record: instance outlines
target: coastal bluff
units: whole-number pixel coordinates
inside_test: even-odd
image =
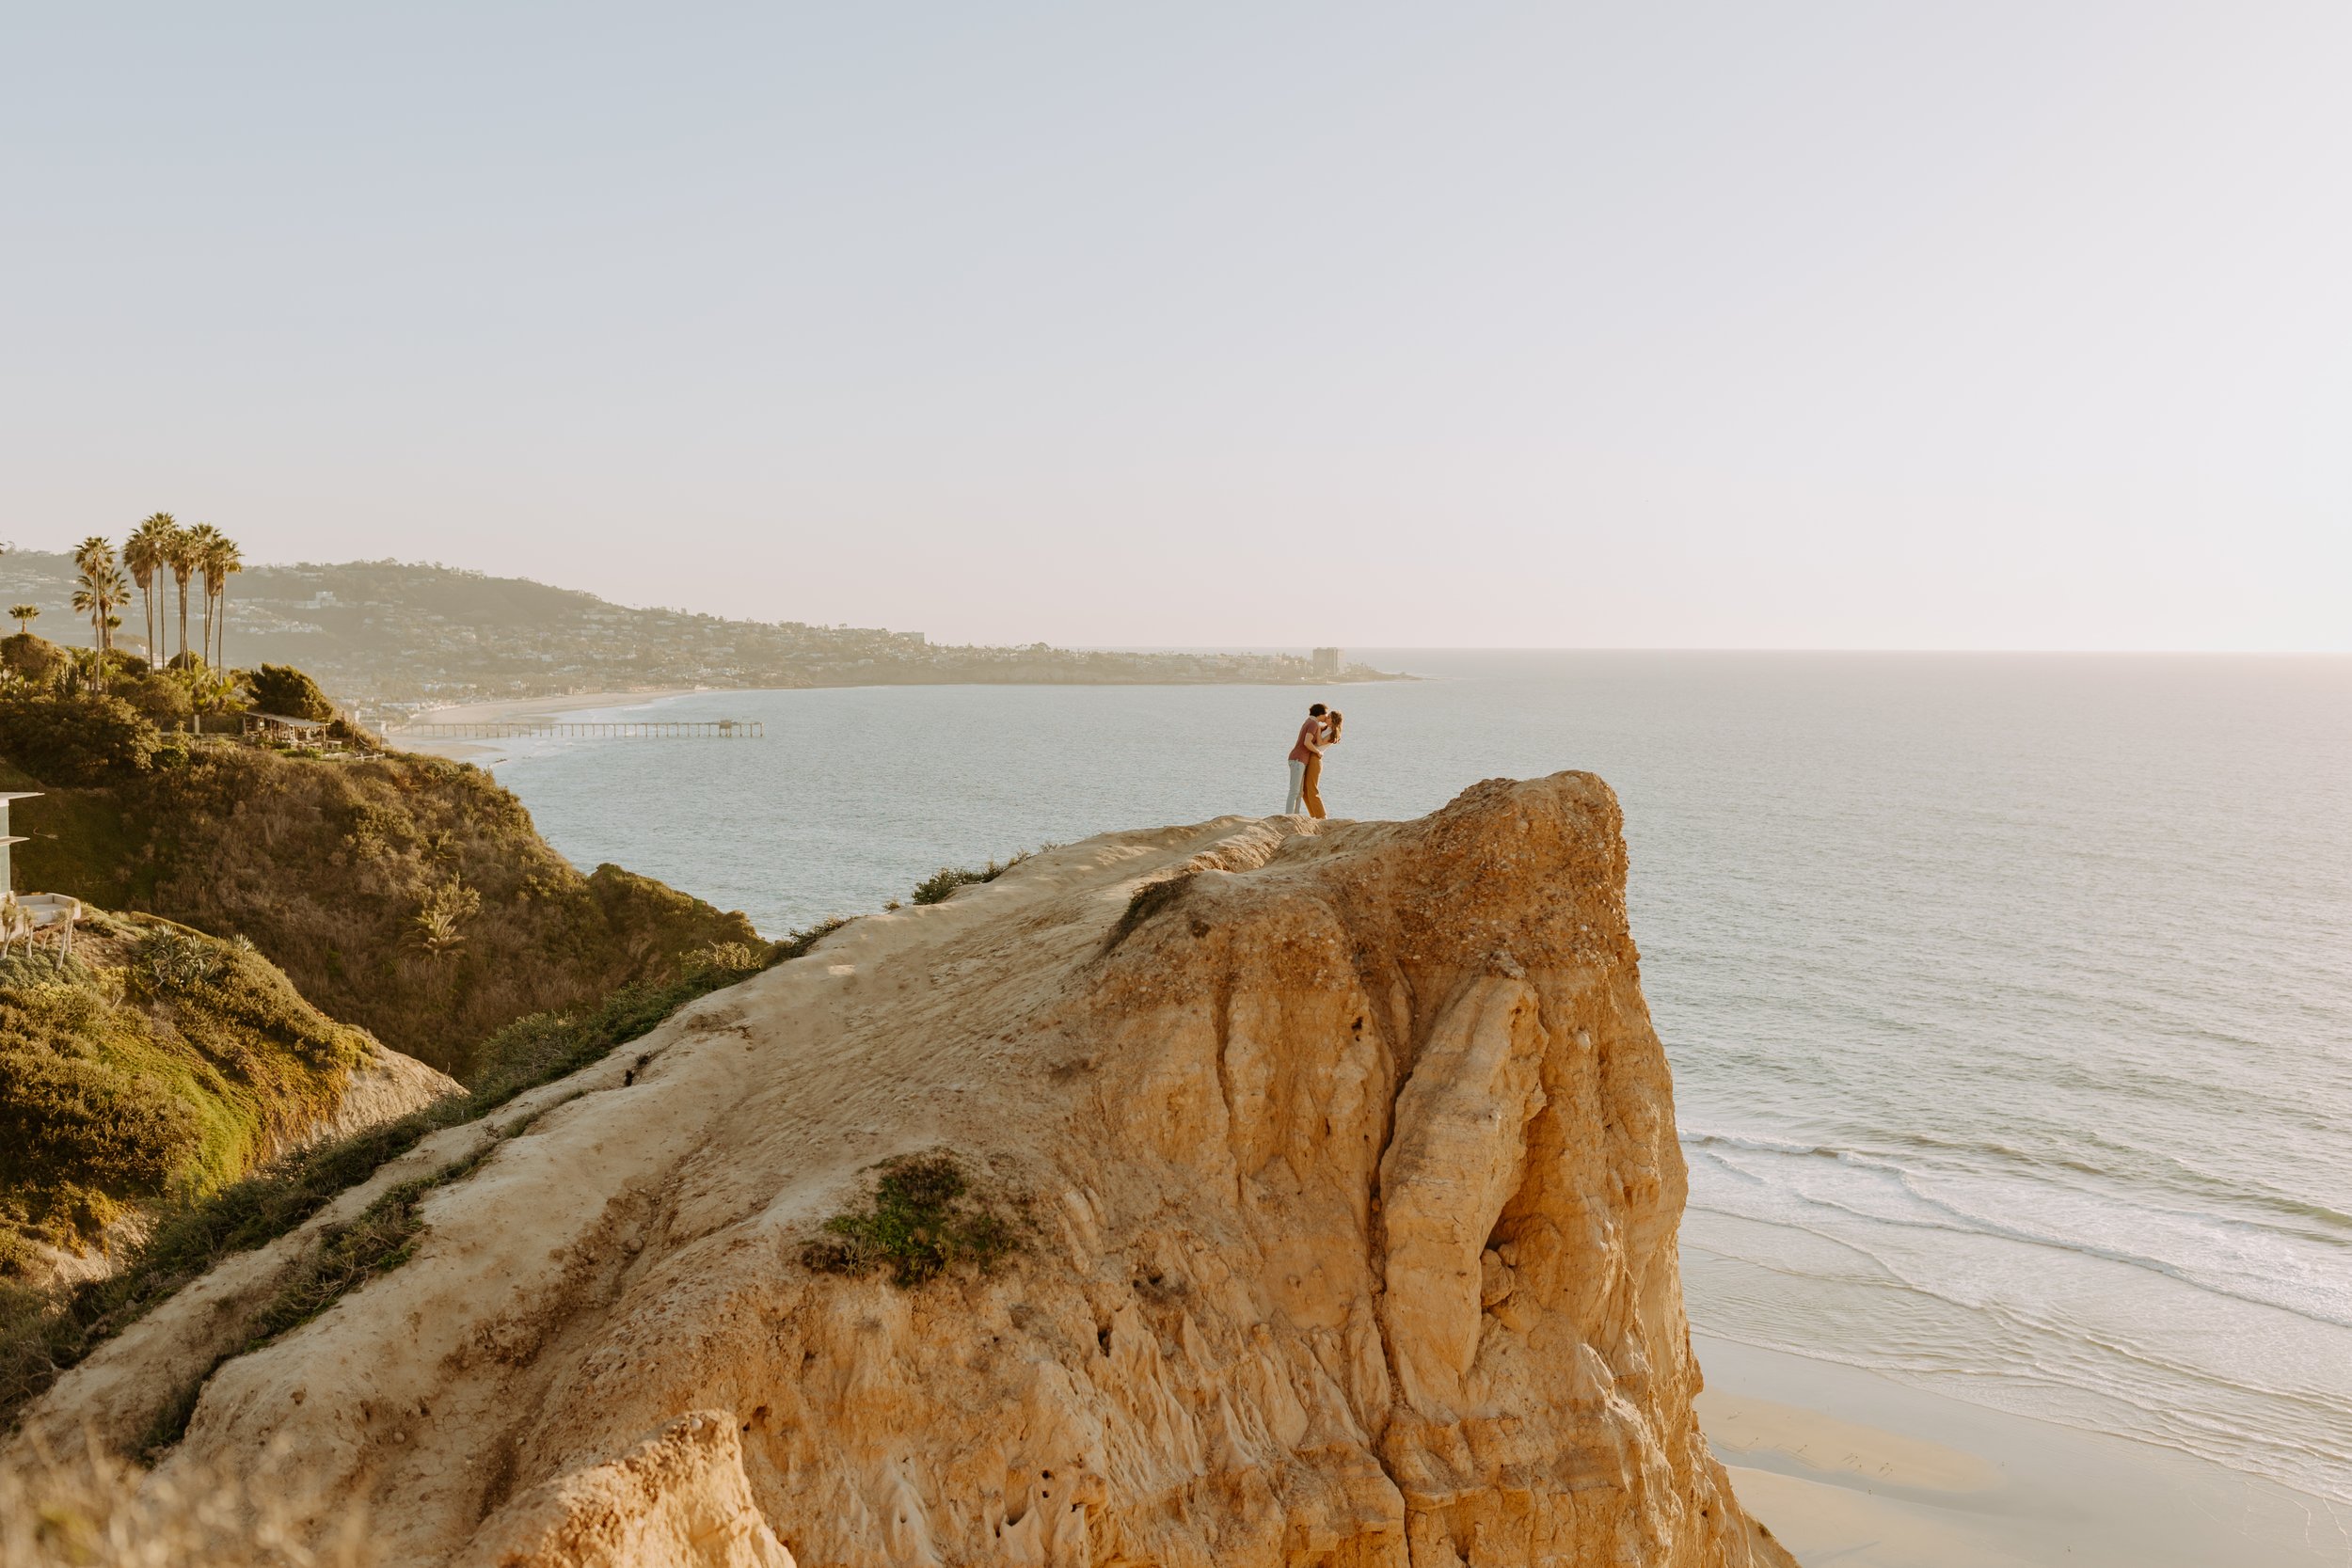
[[[1667,1065],[1639,985],[1617,802],[1595,776],[1480,783],[1431,816],[1404,824],[1243,818],[1100,837],[1044,852],[938,905],[860,918],[807,955],[695,1003],[632,1047],[421,1145],[349,1198],[428,1179],[413,1252],[293,1332],[212,1370],[163,1475],[282,1472],[316,1530],[363,1509],[385,1561],[490,1568],[1015,1564],[1055,1568],[1776,1567],[1791,1560],[1743,1514],[1700,1429],[1675,1239],[1685,1194]],[[958,1264],[919,1284],[826,1267],[827,1218],[860,1212],[906,1158],[952,1162],[1010,1243],[987,1268]],[[164,1360],[179,1315],[219,1312],[201,1282],[62,1379],[25,1418],[30,1435],[130,1434],[142,1413],[87,1402],[135,1380],[163,1398],[195,1372]]]

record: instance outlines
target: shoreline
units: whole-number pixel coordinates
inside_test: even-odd
[[[1985,1407],[1855,1368],[1692,1332],[1706,1384],[1696,1402],[1702,1425],[1742,1505],[1803,1562],[1854,1568],[2315,1568],[2352,1561],[2352,1507],[2155,1445]]]
[[[625,706],[727,689],[694,687],[673,687],[630,690],[613,690],[463,703],[421,710],[405,721],[413,723],[486,722],[546,716],[588,709]]]
[[[404,736],[405,725],[501,721],[548,717],[575,712],[649,705],[681,697],[815,690],[1027,687],[1261,687],[1292,684],[1257,681],[1111,682],[994,681],[953,681],[946,682],[873,682],[802,687],[673,687],[466,702],[421,710],[384,729],[386,739],[399,750],[485,766],[505,759],[505,749],[496,741]],[[1436,678],[1404,673],[1386,673],[1373,676],[1331,677],[1331,684],[1344,686],[1422,681]]]

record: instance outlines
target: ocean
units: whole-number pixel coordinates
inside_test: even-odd
[[[497,768],[558,847],[583,865],[611,859],[749,914],[768,933],[879,907],[929,872],[1108,830],[1279,810],[1286,752],[1310,694],[1338,702],[1348,721],[1324,785],[1334,816],[1417,816],[1481,778],[1585,768],[1608,779],[1624,803],[1645,987],[1672,1061],[1692,1190],[1682,1242],[1690,1318],[1703,1334],[1858,1367],[1982,1404],[2162,1445],[2337,1501],[2352,1502],[2352,657],[1365,652],[1350,655],[1430,678],[1313,692],[1267,688],[885,688],[701,694],[661,703],[662,716],[764,720],[763,741],[516,743]]]

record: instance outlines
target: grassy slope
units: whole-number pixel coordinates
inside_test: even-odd
[[[196,1199],[246,1176],[338,1104],[351,1074],[375,1049],[363,1032],[334,1022],[305,1002],[285,976],[245,943],[218,941],[154,919],[96,916],[85,927],[74,961],[61,964],[49,950],[0,959],[0,1275],[28,1262],[26,1241],[68,1249],[88,1243],[125,1208]]]
[[[17,886],[75,895],[107,907],[151,911],[207,931],[245,935],[326,1012],[364,1025],[390,1045],[464,1078],[478,1069],[477,1044],[519,1016],[578,1008],[626,984],[669,981],[684,955],[719,943],[757,942],[747,920],[611,865],[584,877],[540,839],[521,803],[476,768],[428,757],[400,756],[361,763],[314,762],[243,748],[217,748],[94,788],[58,790],[15,806]],[[453,914],[456,942],[436,953],[420,920],[437,908]]]

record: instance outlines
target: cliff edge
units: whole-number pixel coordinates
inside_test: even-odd
[[[432,1179],[412,1254],[300,1328],[212,1370],[170,1467],[246,1473],[291,1455],[318,1524],[362,1504],[390,1561],[513,1565],[995,1563],[1452,1568],[1534,1564],[1740,1568],[1788,1560],[1744,1518],[1699,1429],[1674,1237],[1685,1194],[1666,1065],[1639,987],[1616,802],[1592,775],[1481,784],[1429,818],[1404,824],[1240,820],[1099,838],[1049,852],[936,907],[863,918],[809,955],[693,1005],[633,1049],[422,1146],[378,1183]],[[925,1284],[824,1272],[824,1220],[869,1202],[882,1161],[947,1150],[1017,1244],[988,1271],[955,1267]],[[27,1418],[29,1430],[63,1437],[171,1338],[170,1313],[216,1311],[199,1286],[61,1382]]]

